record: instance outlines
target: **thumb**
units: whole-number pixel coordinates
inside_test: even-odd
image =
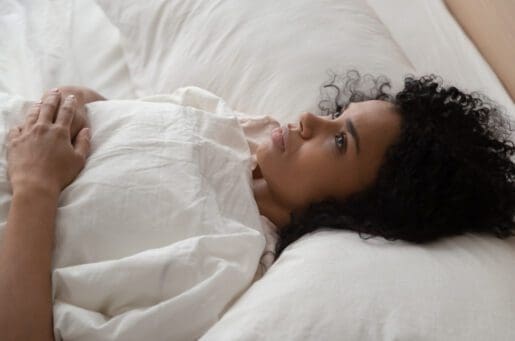
[[[90,151],[90,141],[91,137],[89,128],[83,128],[77,135],[75,141],[74,149],[77,154],[81,155],[84,159],[84,161],[87,157]]]

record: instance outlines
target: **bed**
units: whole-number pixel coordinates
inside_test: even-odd
[[[392,93],[401,89],[403,76],[433,73],[467,91],[479,91],[496,101],[513,120],[515,112],[514,101],[496,73],[450,13],[443,1],[373,0],[337,0],[284,2],[223,0],[141,1],[78,0],[30,1],[3,0],[0,10],[0,83],[3,136],[29,102],[37,100],[45,90],[62,85],[85,85],[113,100],[112,104],[92,104],[93,144],[129,148],[122,143],[129,138],[133,149],[141,146],[145,134],[161,134],[158,123],[169,124],[163,110],[178,110],[176,103],[187,107],[187,114],[202,117],[204,111],[219,113],[212,126],[235,125],[227,114],[255,116],[270,115],[283,123],[294,122],[302,111],[318,112],[319,86],[330,78],[328,71],[343,72],[351,68],[392,79]],[[215,238],[203,244],[203,255],[213,252],[217,258],[210,265],[190,273],[191,282],[177,289],[166,286],[181,270],[160,276],[176,254],[155,234],[152,242],[143,246],[123,238],[118,254],[104,245],[105,254],[91,252],[86,241],[78,253],[68,252],[66,262],[55,259],[54,319],[56,339],[71,340],[191,340],[486,340],[515,340],[515,238],[505,240],[469,234],[422,246],[376,239],[362,240],[356,233],[320,229],[291,244],[259,281],[252,280],[265,239],[250,205],[236,211],[227,205],[215,205],[226,219],[211,224],[229,229],[224,240]],[[103,199],[94,199],[104,168],[89,168],[77,186],[64,193],[60,201],[58,226],[67,227],[80,217],[85,220],[74,229],[85,228],[109,216],[108,224],[136,229],[145,223],[145,209],[165,215],[166,205],[153,204],[170,198],[155,185],[171,179],[166,173],[132,173],[120,187],[104,183]],[[5,226],[10,197],[5,176],[0,181],[0,233]],[[155,149],[148,149],[147,155],[110,163],[113,168],[134,167]],[[246,160],[237,149],[224,174],[234,174]],[[143,118],[130,110],[138,98],[149,114]],[[220,143],[242,138],[210,135],[214,151]],[[198,263],[184,248],[183,270]],[[97,279],[117,274],[106,286],[113,289],[106,292]],[[147,187],[129,182],[144,174]],[[118,132],[121,126],[136,127],[126,136]],[[148,290],[166,291],[167,297],[154,297]],[[65,241],[70,236],[58,228],[58,241]],[[109,199],[115,194],[125,198],[123,205]],[[121,205],[132,214],[129,219],[116,209]],[[199,120],[196,127],[213,132]],[[5,172],[5,151],[3,147],[1,167]],[[205,160],[222,165],[223,159]],[[146,265],[157,272],[143,272]],[[116,300],[122,291],[126,300]],[[244,186],[246,178],[237,180]]]

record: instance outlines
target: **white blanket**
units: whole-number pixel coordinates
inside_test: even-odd
[[[256,271],[265,242],[260,225],[259,213],[251,189],[250,151],[237,119],[217,96],[198,90],[196,100],[201,108],[211,108],[213,113],[188,106],[173,104],[185,99],[191,91],[181,89],[172,96],[155,97],[150,101],[107,101],[88,104],[92,133],[92,150],[85,167],[74,182],[63,191],[59,200],[56,227],[56,246],[53,265],[54,329],[56,339],[75,340],[143,340],[150,336],[152,340],[186,340],[199,338],[250,284]],[[2,111],[0,135],[3,139],[10,126],[21,121],[25,103],[22,99],[2,95],[0,101]],[[11,196],[6,176],[5,145],[3,145],[0,184],[1,213],[0,238],[5,226]]]

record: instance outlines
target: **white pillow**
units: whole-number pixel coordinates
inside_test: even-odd
[[[304,237],[288,247],[260,281],[255,282],[221,319],[200,340],[422,340],[515,340],[515,238],[501,240],[494,237],[481,237],[470,234],[444,240],[430,245],[420,246],[399,241],[391,243],[380,238],[363,241],[353,232],[322,229]]]
[[[259,213],[251,187],[251,155],[243,131],[236,117],[224,103],[215,96],[199,89],[179,89],[171,96],[162,96],[142,101],[104,101],[88,104],[92,135],[91,153],[82,172],[60,195],[57,211],[53,268],[54,330],[57,339],[72,340],[142,340],[148,337],[153,340],[193,340],[201,336],[253,281],[265,243]],[[4,141],[9,128],[23,121],[27,101],[0,93],[0,140]],[[11,197],[6,171],[6,148],[2,143],[0,162],[0,240],[5,228]],[[192,107],[201,105],[206,111]],[[183,102],[189,106],[172,104]]]
[[[268,0],[229,0],[212,2],[203,0],[185,0],[179,1],[149,0],[142,3],[138,0],[117,1],[97,0],[109,19],[120,31],[121,42],[136,92],[140,96],[158,93],[167,93],[180,86],[195,85],[217,94],[236,110],[252,114],[269,114],[282,121],[294,121],[302,111],[317,112],[320,85],[330,78],[326,72],[330,69],[340,73],[354,67],[363,73],[384,74],[392,78],[394,88],[399,89],[402,75],[413,70],[408,60],[375,14],[363,0],[330,0],[322,2],[309,0],[284,1]]]

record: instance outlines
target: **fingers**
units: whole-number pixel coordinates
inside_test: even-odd
[[[42,102],[40,100],[40,102],[33,104],[28,111],[28,113],[25,119],[23,126],[28,128],[35,124],[37,121],[39,116],[40,108]]]
[[[32,108],[33,112],[29,114],[26,121],[26,125],[36,124],[36,122],[49,124],[55,122],[55,124],[65,127],[70,132],[73,120],[77,110],[77,100],[74,95],[70,95],[65,98],[61,98],[61,94],[57,88],[52,90],[43,97],[42,102],[35,113],[36,108]]]
[[[64,101],[59,108],[57,116],[55,122],[56,124],[61,125],[69,130],[70,130],[72,122],[76,112],[77,101],[74,95],[68,95],[64,100]]]
[[[52,89],[48,94],[43,97],[37,122],[42,123],[53,123],[55,114],[57,111],[61,98],[61,96],[58,89]]]
[[[84,128],[78,133],[76,138],[75,140],[74,149],[76,153],[80,155],[83,160],[87,160],[86,159],[89,154],[90,150],[90,141],[91,137],[89,128]]]

